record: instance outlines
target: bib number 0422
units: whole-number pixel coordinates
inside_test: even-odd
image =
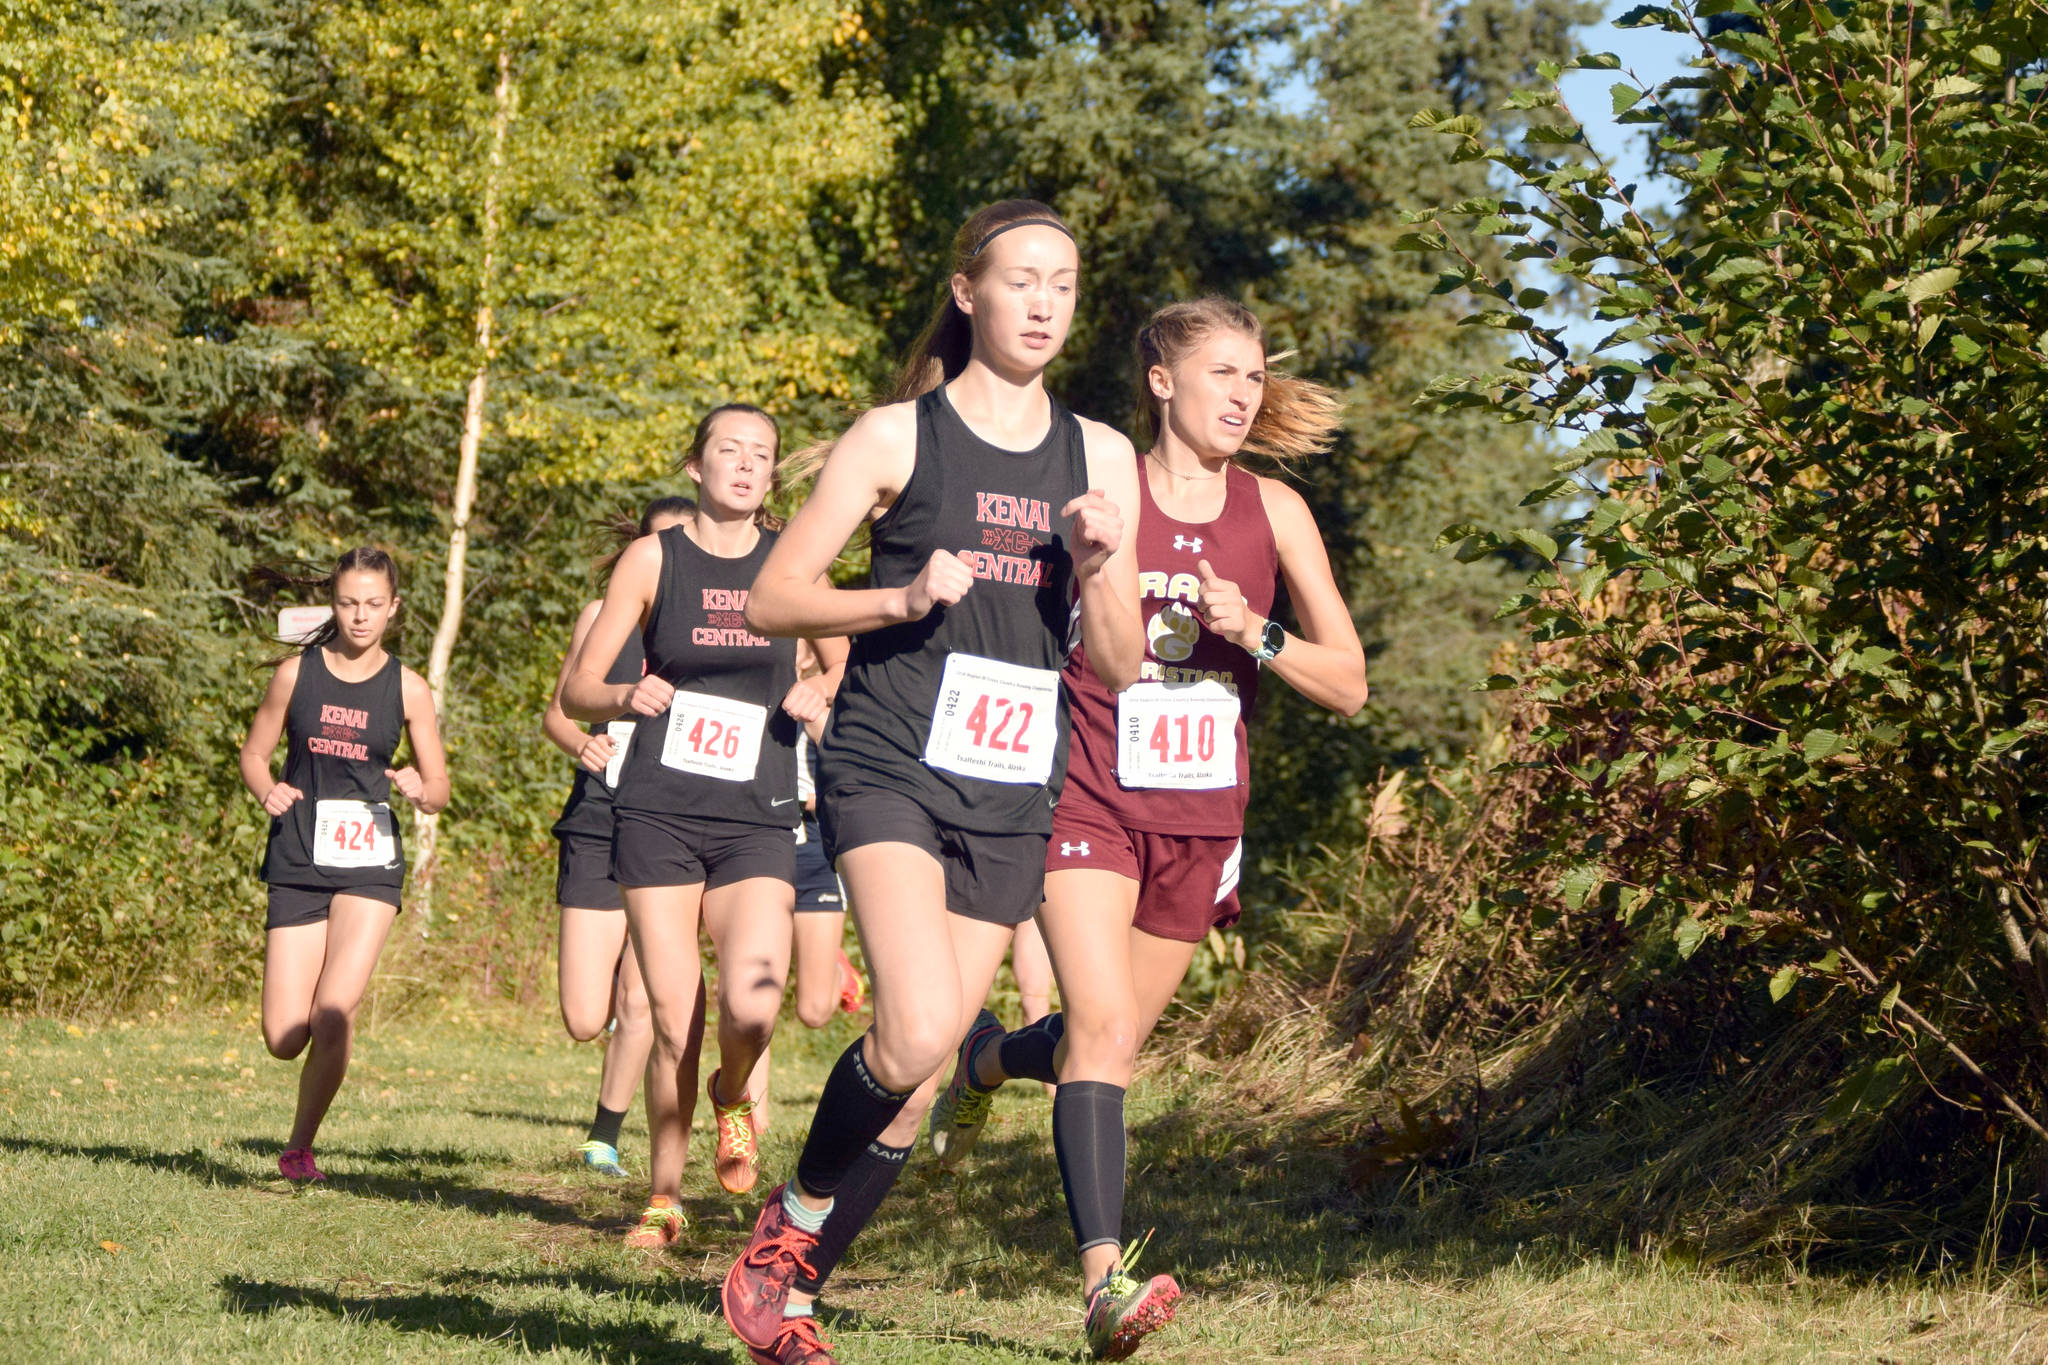
[[[948,656],[924,757],[929,766],[965,776],[1007,783],[1042,785],[1049,779],[1058,739],[1058,671],[1039,669],[963,654]]]
[[[1237,782],[1236,731],[1240,708],[1237,697],[1218,681],[1187,684],[1139,683],[1119,695],[1117,767],[1119,781],[1124,787],[1194,790],[1228,788]]]

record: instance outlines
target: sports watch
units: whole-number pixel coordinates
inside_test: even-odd
[[[1268,619],[1263,627],[1259,646],[1252,651],[1253,657],[1262,664],[1277,657],[1284,645],[1286,636],[1283,628],[1279,622]]]

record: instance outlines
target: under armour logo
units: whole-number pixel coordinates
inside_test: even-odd
[[[1085,857],[1090,856],[1091,851],[1088,843],[1084,841],[1077,844],[1063,841],[1060,846],[1061,856],[1066,857],[1080,856]]]
[[[1176,551],[1187,551],[1198,554],[1202,553],[1203,541],[1200,537],[1192,538],[1183,537],[1177,534],[1174,538],[1173,547]]]

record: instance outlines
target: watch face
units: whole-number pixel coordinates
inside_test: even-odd
[[[1269,654],[1277,654],[1284,642],[1285,636],[1284,629],[1276,622],[1268,620],[1262,633],[1262,647]]]

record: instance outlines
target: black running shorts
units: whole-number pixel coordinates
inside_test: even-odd
[[[611,839],[607,837],[571,833],[558,836],[558,868],[555,897],[557,905],[569,908],[614,911],[623,911],[623,901],[617,885],[611,878]]]
[[[929,853],[943,867],[947,910],[964,917],[1011,927],[1033,916],[1041,903],[1047,842],[1044,834],[987,834],[941,825],[912,797],[884,788],[845,786],[821,795],[818,805],[825,842],[839,856],[866,845],[887,842],[909,843]]]
[[[789,829],[741,822],[620,809],[616,810],[611,850],[611,878],[621,887],[685,886],[701,883],[710,889],[761,876],[795,884],[795,833]]]
[[[401,888],[397,885],[372,885],[337,888],[314,887],[271,884],[268,889],[267,930],[325,922],[329,918],[332,899],[338,895],[358,896],[396,907],[401,904]]]
[[[796,912],[842,912],[847,908],[833,861],[815,816],[807,814],[799,832],[795,856]]]

